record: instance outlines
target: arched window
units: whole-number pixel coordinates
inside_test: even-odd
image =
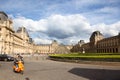
[[[118,48],[116,48],[116,53],[118,53]]]
[[[113,49],[113,53],[115,53],[114,47]]]

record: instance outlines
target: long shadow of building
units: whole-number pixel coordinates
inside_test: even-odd
[[[102,69],[92,69],[88,68],[90,69],[86,68],[74,68],[69,71],[69,72],[78,76],[80,76],[86,78],[90,80],[120,80],[120,70],[116,70]]]

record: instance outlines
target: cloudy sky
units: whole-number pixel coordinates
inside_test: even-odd
[[[13,26],[15,30],[19,27],[23,26],[26,27],[30,35],[36,43],[41,44],[47,44],[51,43],[52,40],[57,40],[59,43],[64,44],[74,44],[78,42],[80,40],[85,40],[85,42],[89,42],[89,39],[93,31],[99,31],[106,37],[108,37],[118,35],[118,34],[120,31],[120,0],[0,0],[0,10],[3,11],[9,15],[9,17],[13,19]]]

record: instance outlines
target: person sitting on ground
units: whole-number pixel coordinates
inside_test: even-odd
[[[15,55],[14,60],[14,66],[15,64],[17,68],[18,66],[18,61],[22,61],[23,63],[23,58],[24,57],[20,56],[20,54],[16,54],[18,55]]]

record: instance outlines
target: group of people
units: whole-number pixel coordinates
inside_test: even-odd
[[[24,69],[24,65],[22,64],[24,64],[23,57],[19,54],[17,54],[14,59],[14,66],[17,68],[15,68],[17,72],[18,67],[19,68],[23,69],[22,70],[22,73]],[[26,80],[30,80],[27,76],[25,79]],[[18,72],[19,72],[19,71],[18,70]]]
[[[23,57],[19,54],[17,54],[14,58],[14,67],[15,65],[17,70],[19,67],[23,67],[24,61],[23,62]]]
[[[19,54],[17,54],[14,58],[14,63],[19,61],[23,61],[23,57]]]

